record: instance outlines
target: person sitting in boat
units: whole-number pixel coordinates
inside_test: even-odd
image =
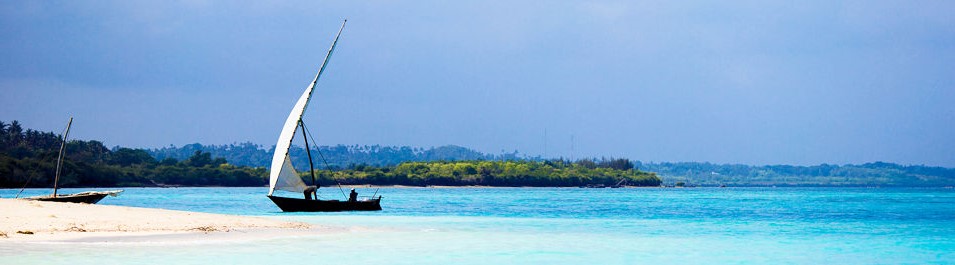
[[[314,186],[307,186],[305,190],[304,191],[304,195],[306,200],[312,200],[313,198],[317,199],[316,194],[316,192],[319,187],[320,186],[316,185]]]
[[[352,188],[350,193],[349,196],[349,201],[352,202],[356,202],[357,200],[358,193],[356,192],[354,188]]]

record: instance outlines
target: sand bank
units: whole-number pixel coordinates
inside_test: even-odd
[[[0,199],[0,243],[7,241],[71,241],[92,238],[96,240],[115,240],[148,237],[195,237],[200,235],[217,234],[220,239],[224,231],[234,235],[224,237],[234,237],[241,234],[288,234],[304,230],[313,231],[317,229],[306,223],[290,222],[265,218],[143,208],[116,206],[32,201],[13,199]]]

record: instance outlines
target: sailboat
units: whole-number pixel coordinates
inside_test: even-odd
[[[345,211],[368,211],[381,210],[380,202],[381,196],[359,199],[354,191],[348,200],[329,200],[319,199],[316,193],[318,186],[315,177],[305,124],[302,120],[305,110],[308,105],[313,91],[319,79],[327,65],[345,25],[346,19],[342,25],[312,82],[305,90],[293,107],[283,127],[276,145],[271,165],[268,197],[284,212],[322,212]],[[299,129],[305,142],[305,149],[308,155],[310,171],[313,185],[308,187],[293,166],[289,155],[289,151],[293,139]],[[275,196],[273,195],[278,190],[303,194],[305,198],[295,198]]]
[[[63,202],[78,203],[95,204],[107,196],[116,196],[124,190],[100,191],[89,191],[71,194],[58,194],[58,181],[60,177],[67,139],[73,119],[71,116],[64,134],[63,134],[61,146],[58,156],[54,182],[53,191],[51,195],[41,196],[27,197],[23,199],[30,200],[40,201]]]

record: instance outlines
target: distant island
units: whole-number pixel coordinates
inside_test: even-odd
[[[635,170],[656,173],[663,185],[674,186],[681,181],[687,186],[799,186],[808,187],[823,186],[846,187],[942,187],[955,186],[955,169],[918,165],[900,165],[892,163],[876,162],[857,165],[839,165],[823,164],[814,166],[717,164],[702,162],[650,162],[632,161]],[[516,151],[495,155],[487,154],[459,146],[446,146],[426,148],[384,146],[336,145],[319,147],[333,170],[348,169],[360,166],[389,167],[404,162],[457,161],[485,160],[490,161],[557,161],[568,163],[565,159],[548,159],[524,155]],[[209,152],[218,157],[223,157],[235,165],[266,166],[270,162],[272,150],[252,143],[245,143],[222,145],[202,145],[197,143],[177,147],[173,146],[146,150],[157,158],[186,159],[196,151]],[[308,165],[304,149],[294,146],[290,155],[297,165]],[[606,162],[615,158],[587,158],[573,161],[586,164]]]
[[[691,186],[768,186],[828,187],[955,187],[955,169],[951,168],[912,165],[908,166],[882,162],[876,162],[857,165],[836,165],[824,164],[812,166],[774,165],[755,166],[736,164],[720,164],[693,162],[664,163],[647,163],[635,162],[636,167],[642,170],[654,172],[662,176],[666,185],[673,185],[679,181]]]
[[[396,164],[378,163],[374,165],[349,163],[347,167],[336,165],[323,170],[316,170],[317,179],[322,185],[343,184],[402,185],[422,186],[433,185],[538,186],[542,187],[571,186],[659,186],[662,181],[655,174],[636,170],[628,159],[616,159],[597,162],[586,160],[573,162],[560,160],[550,161],[525,160],[502,156],[502,160],[484,160],[490,156],[472,156],[478,153],[472,151],[458,152],[461,148],[416,149],[404,148],[381,148],[394,154],[391,158]],[[70,140],[67,144],[61,187],[174,186],[263,186],[267,184],[268,174],[265,166],[250,164],[249,160],[266,165],[271,152],[245,144],[241,148],[203,147],[199,145],[149,150],[115,147],[109,150],[99,141]],[[51,187],[59,136],[51,132],[41,132],[29,129],[24,130],[16,120],[8,124],[0,122],[0,188]],[[408,155],[407,160],[444,158],[450,160],[463,155],[476,160],[462,161],[446,161],[400,162],[400,155]],[[340,159],[337,151],[349,149],[322,147],[331,159]],[[220,155],[224,153],[227,158],[231,156],[245,165],[233,165]],[[170,156],[155,153],[162,152],[180,155],[186,150],[192,153],[187,156]],[[299,160],[304,156],[304,151],[300,148],[292,154]],[[307,169],[300,169],[307,182],[311,182]],[[358,159],[333,160],[338,163],[344,161],[370,161]],[[444,154],[437,150],[452,151]]]
[[[564,187],[577,186],[601,187],[622,185],[633,186],[674,186],[679,183],[688,186],[806,186],[869,187],[873,186],[938,187],[955,186],[955,169],[917,165],[909,166],[880,162],[857,165],[819,165],[815,166],[714,164],[697,162],[647,163],[620,158],[588,158],[572,161],[565,159],[546,159],[524,155],[516,151],[493,155],[457,146],[445,146],[428,148],[384,146],[337,146],[319,146],[318,151],[328,164],[315,157],[316,177],[321,185],[342,184],[404,185],[420,186],[435,185],[460,186],[464,185]],[[265,186],[267,182],[272,149],[251,143],[220,145],[193,144],[150,149],[135,149],[120,147],[107,148],[99,141],[72,140],[68,142],[62,183],[63,187],[178,186]],[[53,133],[24,129],[16,120],[9,123],[0,121],[0,188],[51,187],[59,136]],[[290,154],[296,165],[308,165],[304,148],[293,147]],[[308,168],[298,168],[310,184]]]

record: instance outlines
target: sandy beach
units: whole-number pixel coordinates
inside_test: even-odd
[[[116,206],[32,201],[15,199],[0,199],[0,242],[21,241],[122,241],[149,238],[153,239],[162,238],[173,239],[186,237],[191,238],[204,237],[233,238],[239,235],[260,234],[274,235],[299,233],[303,231],[314,231],[318,228],[306,223],[290,222],[265,218],[156,209]]]

